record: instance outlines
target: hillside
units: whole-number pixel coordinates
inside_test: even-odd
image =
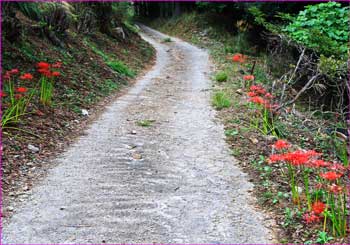
[[[134,79],[152,64],[154,49],[138,35],[134,28],[122,25],[123,34],[115,36],[108,35],[96,30],[86,33],[79,32],[72,22],[64,32],[64,37],[60,36],[60,45],[55,44],[39,30],[40,22],[29,18],[19,9],[15,9],[12,23],[17,23],[21,31],[14,42],[10,34],[3,36],[2,62],[3,74],[13,69],[18,69],[20,73],[11,75],[11,79],[15,86],[27,88],[28,92],[33,91],[25,113],[21,116],[19,121],[5,124],[3,119],[2,145],[3,189],[4,199],[20,197],[26,191],[31,190],[32,180],[45,173],[49,159],[60,152],[80,134],[87,123],[100,114],[106,104],[115,97],[123,93],[123,89],[132,84]],[[54,83],[53,101],[51,106],[45,106],[39,102],[40,82],[40,74],[37,70],[37,65],[40,61],[52,64],[58,62],[62,63],[61,68],[57,69],[61,74]],[[5,89],[2,103],[4,112],[10,103],[7,89],[8,81],[3,79],[3,85]],[[33,79],[27,80],[19,79],[20,74],[29,73],[33,75]]]

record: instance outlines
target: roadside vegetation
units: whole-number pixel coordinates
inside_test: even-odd
[[[225,135],[234,155],[255,184],[255,193],[261,206],[275,217],[280,243],[349,243],[349,154],[348,150],[349,134],[347,122],[348,117],[350,89],[347,82],[347,72],[349,29],[349,7],[335,2],[308,5],[265,3],[260,4],[240,3],[227,4],[198,3],[181,15],[172,17],[154,19],[150,21],[150,25],[167,34],[177,36],[199,46],[208,48],[217,68],[213,76],[214,83],[212,101],[213,106],[219,110],[218,115],[225,124]]]
[[[118,3],[16,2],[7,2],[2,4],[2,38],[2,122],[2,175],[4,199],[5,204],[9,198],[18,198],[31,188],[32,182],[46,168],[49,158],[59,152],[80,133],[85,124],[101,111],[101,107],[107,103],[139,73],[152,64],[154,49],[140,38],[132,21],[134,12],[131,4],[126,2]],[[10,215],[5,208],[4,215]]]

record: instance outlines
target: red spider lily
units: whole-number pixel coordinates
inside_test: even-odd
[[[50,68],[50,64],[45,62],[41,62],[37,63],[38,70],[39,69],[49,69]]]
[[[251,98],[250,97],[249,101],[257,104],[263,104],[261,105],[265,104],[265,100],[259,96],[256,96]]]
[[[320,156],[323,154],[318,152],[317,152],[314,150],[309,150],[304,153],[310,157],[315,157]]]
[[[321,218],[312,212],[310,213],[305,213],[303,216],[304,221],[308,224],[315,223],[321,221]]]
[[[10,80],[11,76],[11,74],[8,70],[3,77],[5,80]]]
[[[255,79],[256,78],[252,75],[247,75],[243,76],[243,79],[246,81],[251,81]]]
[[[264,95],[266,97],[264,98],[271,99],[275,97],[270,93],[267,93]]]
[[[306,164],[309,160],[309,155],[305,152],[298,150],[297,151],[291,152],[284,154],[284,160],[290,163],[291,164],[296,166]]]
[[[8,72],[11,74],[15,74],[19,73],[19,70],[17,69],[13,69]]]
[[[323,160],[322,160],[316,159],[318,160],[314,160],[310,162],[309,166],[312,167],[318,168],[322,167],[326,167],[330,166],[330,163]]]
[[[335,183],[331,184],[328,188],[329,191],[335,194],[338,194],[342,192],[343,191],[343,187],[335,184],[333,184]]]
[[[19,99],[23,97],[23,94],[15,94],[15,99]]]
[[[264,107],[267,109],[273,109],[278,107],[280,105],[276,104],[270,104],[269,102],[265,101]]]
[[[266,94],[266,90],[260,85],[253,85],[250,87],[250,91],[255,92],[255,93],[263,95]]]
[[[245,59],[244,55],[240,54],[235,54],[232,58],[232,59],[234,62],[238,62],[242,63],[246,60]]]
[[[52,76],[57,77],[61,75],[60,72],[55,71],[51,73]]]
[[[326,207],[327,206],[323,203],[319,201],[318,201],[312,204],[312,210],[315,214],[319,214],[323,213]]]
[[[39,69],[38,72],[42,74],[44,76],[48,77],[48,78],[52,77],[52,74],[50,70],[44,69]]]
[[[346,170],[346,169],[343,165],[338,163],[334,163],[334,164],[328,167],[329,170],[338,171],[342,172]]]
[[[296,150],[296,151],[283,154],[279,154],[273,155],[270,156],[270,161],[273,162],[280,161],[284,161],[296,166],[301,165],[307,164],[311,159],[312,157],[320,155],[320,154],[313,150],[309,151]]]
[[[255,97],[258,95],[254,92],[249,92],[246,94],[250,97]]]
[[[268,162],[271,163],[277,162],[279,161],[283,161],[284,159],[284,155],[282,154],[274,154],[270,155]]]
[[[333,181],[341,177],[343,175],[335,172],[330,171],[325,173],[320,173],[320,177],[321,177],[330,181]]]
[[[38,72],[43,74],[44,73],[49,72],[49,69],[44,68],[40,68],[39,70],[38,68]]]
[[[7,95],[7,94],[1,91],[0,92],[0,97],[6,97]]]
[[[278,150],[287,148],[291,145],[289,143],[283,140],[277,140],[273,145],[274,148]]]
[[[29,80],[33,79],[33,78],[32,74],[28,73],[23,74],[21,77],[20,75],[20,79],[25,80]]]
[[[23,87],[18,87],[16,90],[16,92],[23,93],[27,92],[27,88]]]
[[[264,88],[260,85],[252,85],[250,88],[251,91],[256,91]]]
[[[51,65],[53,66],[51,67],[56,68],[61,68],[62,64],[62,62],[57,62]]]

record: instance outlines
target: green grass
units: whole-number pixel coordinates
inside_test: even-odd
[[[133,71],[125,65],[125,64],[118,60],[110,60],[112,61],[107,61],[106,64],[113,70],[119,73],[129,77],[133,77],[135,76],[135,72]]]
[[[226,73],[227,72],[221,71],[219,71],[215,76],[215,80],[218,82],[223,82],[227,81],[228,77]]]
[[[22,53],[24,55],[30,60],[34,62],[37,62],[41,60],[41,59],[31,46],[28,41],[24,41],[19,44],[19,49]]]
[[[145,119],[147,120],[141,120],[137,122],[137,125],[143,127],[150,127],[154,121],[155,120],[149,120]]]
[[[137,33],[139,32],[139,29],[134,25],[128,21],[125,21],[123,22],[125,26],[128,30],[132,32]]]
[[[226,94],[226,93],[220,91],[215,93],[212,99],[212,103],[215,108],[219,110],[225,108],[227,108],[231,106],[231,102],[229,98]]]
[[[164,42],[172,42],[171,38],[169,37],[165,38],[161,41]]]
[[[135,77],[135,72],[122,62],[123,61],[117,60],[112,58],[101,50],[97,48],[94,44],[86,39],[85,38],[84,43],[87,45],[97,54],[100,56],[111,69],[120,74],[124,75],[128,77]]]

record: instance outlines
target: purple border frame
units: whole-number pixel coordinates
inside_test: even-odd
[[[128,0],[124,1],[116,0],[104,0],[100,1],[92,0],[66,0],[66,2],[128,2],[181,2],[206,2],[225,3],[248,2],[302,2],[306,3],[321,2],[330,2],[326,0],[308,0],[310,1],[302,0],[249,0],[233,0],[229,1],[221,0],[198,0],[200,1],[192,0],[176,0],[178,1],[170,0],[166,0],[162,1],[156,0]],[[5,2],[63,2],[63,0],[20,0],[22,1],[14,0],[0,0],[0,87],[2,92],[2,46],[2,3]],[[2,152],[2,129],[0,125],[0,127],[0,180],[0,245],[2,244],[2,213]],[[347,121],[349,136],[350,134],[350,108],[349,106],[348,123]],[[350,60],[348,60],[348,82],[350,86]],[[0,97],[0,119],[2,116],[2,100]],[[336,0],[333,2],[346,2],[350,3],[350,0]],[[91,244],[63,244],[66,245],[93,245]],[[347,146],[350,148],[350,138]],[[141,244],[144,245],[155,245],[153,244]],[[44,245],[42,244],[31,244],[34,245]],[[118,245],[116,244],[106,244],[109,245]],[[184,245],[182,244],[172,244],[175,245]],[[196,245],[204,245],[202,244],[193,244]],[[350,92],[349,94],[349,102],[350,100]],[[24,244],[16,244],[19,245],[26,245]],[[228,245],[227,243],[222,245]],[[349,44],[350,46],[350,39]]]
[[[249,2],[257,2],[255,3],[262,2],[292,2],[317,3],[325,2],[329,2],[332,0],[259,0],[207,0],[162,0],[164,1],[158,0],[124,0],[126,1],[118,0],[69,0],[65,1],[61,0],[0,0],[0,2],[203,2],[228,3]],[[332,2],[349,2],[350,4],[350,0],[335,0]]]

